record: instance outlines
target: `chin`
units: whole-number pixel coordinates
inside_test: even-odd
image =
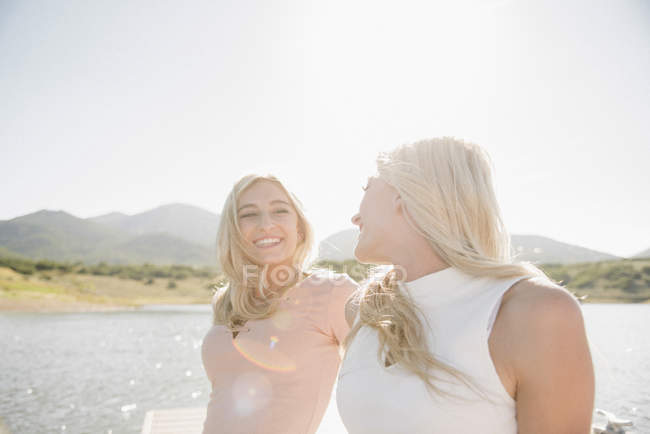
[[[377,251],[373,249],[362,249],[358,243],[354,250],[353,254],[356,259],[359,263],[365,264],[382,265],[388,265],[392,264],[390,258],[384,257],[377,255]]]
[[[368,263],[372,263],[371,258],[368,257],[363,250],[359,248],[359,245],[357,245],[354,250],[353,254],[356,260],[361,263],[368,264]]]
[[[286,264],[291,262],[291,258],[289,257],[274,256],[272,257],[259,258],[259,263],[263,266],[267,265],[271,266],[280,265],[286,265]]]

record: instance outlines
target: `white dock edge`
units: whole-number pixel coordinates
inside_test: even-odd
[[[151,410],[146,413],[142,429],[141,434],[202,434],[203,425],[206,415],[206,407],[200,408],[181,408],[157,410]]]

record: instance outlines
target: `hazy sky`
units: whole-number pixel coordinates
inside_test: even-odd
[[[44,209],[63,210],[83,218],[118,210],[132,215],[170,202],[186,202],[218,213],[234,180],[251,171],[273,172],[286,179],[305,204],[320,238],[349,226],[378,151],[426,137],[450,135],[480,143],[490,151],[496,167],[497,187],[506,223],[512,233],[541,235],[620,255],[630,255],[650,247],[650,2],[643,0],[538,1],[306,1],[231,0],[227,1],[37,1],[1,0],[0,11],[0,220]]]

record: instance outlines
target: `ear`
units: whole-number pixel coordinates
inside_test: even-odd
[[[393,203],[395,212],[398,214],[403,214],[404,212],[404,203],[402,198],[400,194],[396,194],[393,199]]]

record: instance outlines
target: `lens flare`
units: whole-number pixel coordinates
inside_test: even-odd
[[[270,338],[271,343],[267,344],[259,342],[245,336],[239,336],[233,342],[233,346],[247,360],[256,365],[269,371],[286,372],[295,371],[296,365],[294,361],[276,347],[279,340],[276,335]]]

